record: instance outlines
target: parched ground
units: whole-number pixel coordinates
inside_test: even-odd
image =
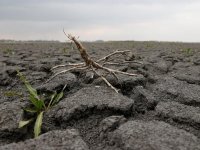
[[[116,93],[111,89],[100,79],[87,72],[71,72],[58,76],[48,83],[41,85],[53,75],[50,70],[53,66],[61,64],[83,62],[76,49],[72,50],[70,44],[62,43],[0,43],[0,50],[0,150],[9,149],[19,150],[23,149],[32,150],[47,150],[45,149],[59,150],[63,149],[70,150],[85,150],[89,149],[94,150],[200,150],[200,44],[196,43],[143,42],[128,41],[126,42],[115,42],[83,43],[94,60],[106,55],[117,49],[124,50],[131,50],[135,55],[135,60],[143,64],[131,63],[123,66],[115,67],[123,71],[140,74],[136,77],[125,76],[119,75],[119,82],[108,75],[108,79],[116,88],[120,89],[120,93]],[[62,89],[64,85],[67,85],[64,96],[60,102],[50,110],[45,113],[42,128],[42,134],[37,138],[33,139],[33,127],[18,129],[18,123],[23,117],[24,113],[22,108],[28,105],[28,97],[27,92],[23,84],[16,75],[16,69],[20,70],[37,90],[39,93],[48,94]]]

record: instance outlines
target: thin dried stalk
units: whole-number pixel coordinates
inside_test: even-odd
[[[64,73],[72,71],[77,69],[80,70],[84,70],[93,71],[97,76],[101,77],[104,82],[117,93],[120,91],[113,86],[109,82],[104,76],[96,71],[96,70],[100,69],[104,71],[108,74],[112,74],[118,81],[118,78],[116,74],[122,74],[130,76],[137,76],[137,74],[129,73],[105,67],[105,65],[117,65],[124,64],[132,62],[133,61],[127,61],[116,63],[118,62],[109,62],[107,61],[111,58],[114,59],[113,56],[116,55],[124,55],[129,52],[130,52],[130,50],[126,50],[122,51],[123,50],[118,50],[96,61],[93,60],[87,52],[84,46],[73,36],[69,34],[67,34],[63,31],[64,33],[68,38],[70,40],[74,43],[79,51],[81,56],[84,61],[84,63],[71,64],[59,65],[52,68],[52,70],[61,67],[73,67],[57,73],[53,76],[46,82],[48,82],[57,76]],[[103,64],[100,63],[104,62],[103,63]]]

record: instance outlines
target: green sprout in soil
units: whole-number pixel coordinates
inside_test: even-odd
[[[51,95],[49,100],[48,101],[43,100],[38,94],[36,89],[34,89],[26,79],[21,72],[17,71],[18,73],[18,75],[23,83],[25,84],[25,86],[29,93],[29,99],[31,103],[31,106],[27,108],[24,108],[24,111],[28,113],[30,113],[35,117],[28,118],[30,119],[20,121],[19,124],[19,128],[21,128],[32,123],[32,122],[36,122],[34,124],[34,137],[38,137],[40,135],[41,131],[42,122],[43,118],[43,114],[53,107],[54,106],[60,101],[63,96],[63,92],[66,86],[64,86],[64,87],[60,93],[55,92],[55,93]]]
[[[63,48],[62,51],[63,53],[67,53],[68,49],[67,48]]]
[[[147,43],[146,46],[148,48],[150,48],[154,46],[150,43]]]
[[[184,49],[181,49],[181,51],[182,51],[187,55],[191,55],[193,51],[192,48],[188,48]]]
[[[192,53],[192,49],[191,48],[187,48],[186,50],[185,48],[185,53],[189,55]]]
[[[15,53],[13,49],[10,49],[8,48],[4,50],[3,53],[10,55],[14,55]]]

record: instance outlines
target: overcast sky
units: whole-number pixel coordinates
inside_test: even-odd
[[[0,39],[29,40],[56,40],[65,41],[66,38],[62,31],[63,27],[67,33],[71,33],[80,37],[81,40],[145,40],[168,41],[200,42],[200,0],[0,0]]]

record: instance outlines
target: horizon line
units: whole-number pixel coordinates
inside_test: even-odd
[[[178,41],[162,40],[104,40],[101,39],[97,40],[80,40],[78,41],[85,42],[98,42],[100,43],[103,42],[101,43],[106,42],[164,42],[168,43],[166,42],[173,43],[200,43],[200,41],[180,41],[176,40]],[[68,41],[52,40],[34,39],[36,40],[22,40],[6,39],[0,39],[0,43],[10,43],[14,42],[12,43],[17,42],[15,43],[20,42],[18,43],[23,42],[21,43],[26,42],[28,43],[29,41],[30,43],[33,42],[47,42],[51,43],[49,42],[60,43],[71,43]]]

